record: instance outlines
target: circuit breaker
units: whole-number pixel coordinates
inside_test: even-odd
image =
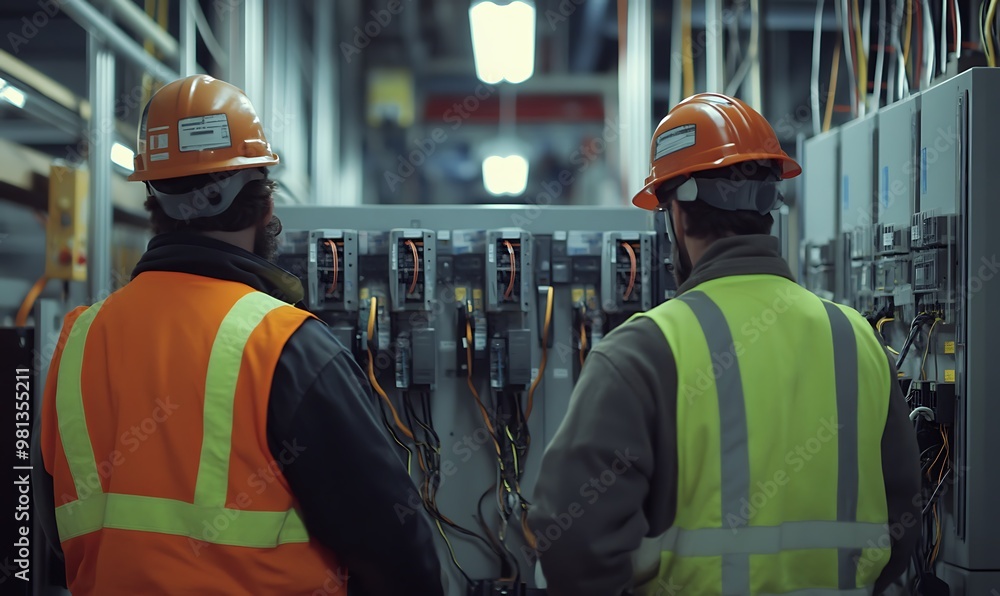
[[[329,229],[311,230],[309,234],[308,263],[308,281],[307,304],[311,311],[335,311],[350,312],[358,310],[358,236],[357,231]]]
[[[487,261],[486,281],[487,289],[487,312],[529,311],[534,278],[532,256],[533,243],[531,234],[520,229],[488,230],[486,239]]]
[[[46,227],[46,260],[45,273],[48,278],[75,281],[85,281],[87,276],[87,212],[88,178],[87,171],[63,165],[53,164],[50,169],[49,196],[49,215]]]
[[[601,283],[602,307],[605,312],[612,313],[626,312],[631,313],[649,310],[652,306],[651,272],[653,259],[653,232],[605,232],[603,238],[603,262]]]
[[[431,311],[436,285],[436,243],[437,235],[434,231],[418,229],[395,229],[390,231],[390,251],[389,258],[390,282],[389,286],[393,311]]]

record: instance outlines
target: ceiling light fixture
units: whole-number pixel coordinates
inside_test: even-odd
[[[536,16],[536,10],[533,0],[475,0],[469,10],[469,15],[477,77],[488,85],[501,82],[520,83],[531,77],[534,71]]]

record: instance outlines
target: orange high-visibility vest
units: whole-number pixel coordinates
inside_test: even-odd
[[[175,272],[146,272],[99,304],[74,310],[66,318],[45,387],[41,441],[46,469],[53,476],[57,526],[65,557],[68,585],[74,596],[90,594],[346,594],[347,572],[329,551],[310,538],[297,511],[294,497],[279,468],[302,453],[300,445],[286,444],[280,454],[271,454],[266,433],[268,404],[274,370],[287,339],[311,315],[240,283]]]

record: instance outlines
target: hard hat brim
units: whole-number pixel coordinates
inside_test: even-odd
[[[271,153],[270,156],[250,157],[238,157],[222,162],[208,162],[200,167],[180,164],[175,168],[167,168],[159,167],[152,171],[148,167],[141,170],[137,168],[127,179],[131,181],[150,181],[239,170],[249,168],[275,166],[281,162],[277,154]]]

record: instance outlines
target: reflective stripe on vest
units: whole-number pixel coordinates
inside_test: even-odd
[[[750,501],[751,474],[746,407],[739,358],[734,358],[731,365],[719,367],[715,380],[719,411],[721,519],[729,522],[730,527],[693,529],[671,528],[661,536],[645,540],[633,559],[637,580],[644,583],[655,574],[661,563],[661,553],[668,552],[678,557],[721,557],[721,594],[749,594],[751,590],[750,555],[776,554],[785,551],[813,549],[837,549],[838,571],[838,588],[799,590],[790,594],[816,595],[871,594],[870,587],[857,588],[856,563],[865,545],[879,541],[887,533],[884,524],[857,522],[858,483],[858,352],[854,327],[838,306],[823,301],[832,331],[838,436],[837,520],[784,522],[776,526],[748,526],[748,520],[739,514],[741,507]],[[702,330],[710,354],[733,353],[734,339],[723,311],[705,292],[694,290],[675,298],[689,307]]]
[[[272,548],[284,543],[309,542],[308,534],[297,511],[252,511],[225,508],[228,483],[234,401],[243,352],[252,333],[269,312],[287,304],[260,292],[250,292],[237,301],[224,318],[212,346],[205,389],[203,442],[193,503],[170,499],[103,492],[96,461],[86,422],[81,385],[82,368],[87,334],[103,303],[99,302],[80,314],[69,333],[57,372],[56,407],[60,439],[77,493],[88,495],[55,508],[60,541],[107,528],[152,532],[184,536],[211,543],[260,548]],[[205,536],[204,527],[217,527],[215,522],[221,515],[229,524],[212,540]]]

